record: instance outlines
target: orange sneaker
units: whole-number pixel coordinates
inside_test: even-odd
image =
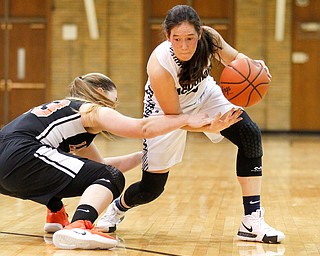
[[[49,233],[53,233],[64,228],[64,227],[69,225],[70,223],[68,219],[68,215],[65,210],[64,205],[61,210],[57,212],[53,212],[48,209],[47,210],[46,222],[44,226],[44,228],[45,232]]]
[[[53,234],[53,243],[57,248],[64,249],[110,249],[116,247],[118,244],[118,240],[108,235],[98,231],[94,229],[92,223],[86,220],[77,220],[64,228],[64,229],[58,231]]]

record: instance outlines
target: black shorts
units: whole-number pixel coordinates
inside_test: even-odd
[[[58,198],[80,196],[86,188],[99,178],[106,178],[111,177],[106,165],[67,153],[47,145],[41,144],[34,139],[21,136],[17,137],[4,138],[0,136],[0,193],[11,196],[23,199],[28,199],[46,205],[54,196]]]

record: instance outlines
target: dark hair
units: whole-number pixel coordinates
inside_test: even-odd
[[[221,48],[221,44],[218,38],[216,38],[207,30],[203,29],[202,32],[201,37],[198,42],[196,50],[194,54],[190,60],[182,63],[181,69],[178,75],[180,85],[187,85],[195,83],[202,76],[205,69],[212,65],[212,60],[216,52]],[[188,22],[189,24],[193,25],[197,33],[200,35],[201,31],[201,21],[196,11],[191,7],[187,5],[177,5],[170,9],[167,13],[167,15],[162,25],[166,33],[170,36],[172,28],[184,22]]]

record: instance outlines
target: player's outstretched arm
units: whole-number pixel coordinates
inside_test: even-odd
[[[232,108],[232,109],[225,113],[226,114],[219,113],[214,117],[210,124],[207,125],[203,127],[197,129],[191,128],[193,127],[186,126],[181,129],[183,129],[194,132],[203,132],[218,133],[223,130],[238,122],[243,119],[239,116],[242,114],[243,110],[240,108],[236,109]]]
[[[104,162],[106,165],[110,165],[114,166],[118,169],[123,173],[132,169],[141,164],[142,156],[142,152],[140,151],[129,154],[120,156],[118,156],[108,157],[104,158]]]
[[[211,124],[212,120],[206,114],[186,115],[188,114],[172,115],[151,116],[147,118],[134,118],[126,116],[110,108],[101,107],[96,114],[90,112],[91,117],[87,117],[91,124],[90,128],[96,132],[103,131],[107,131],[118,136],[132,138],[151,138],[162,135],[185,126],[189,126],[192,128],[199,128]]]

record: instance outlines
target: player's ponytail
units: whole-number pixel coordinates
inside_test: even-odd
[[[69,95],[68,99],[72,100],[76,100],[84,102],[91,103],[89,108],[86,110],[86,114],[92,113],[96,114],[98,109],[102,107],[108,107],[114,109],[116,106],[117,102],[107,97],[107,92],[114,90],[116,90],[116,86],[111,79],[104,75],[99,73],[91,73],[83,76],[77,77],[70,83],[69,88]],[[113,138],[107,131],[102,131],[101,134],[108,139]],[[99,90],[100,87],[103,90]]]
[[[82,100],[83,101],[92,103],[94,105],[102,107],[109,107],[114,109],[116,106],[116,102],[112,100],[108,97],[106,92],[116,90],[116,86],[111,79],[104,75],[99,73],[91,73],[84,76],[77,77],[73,80],[69,86],[69,94],[70,98]],[[102,91],[97,89],[101,88]]]

